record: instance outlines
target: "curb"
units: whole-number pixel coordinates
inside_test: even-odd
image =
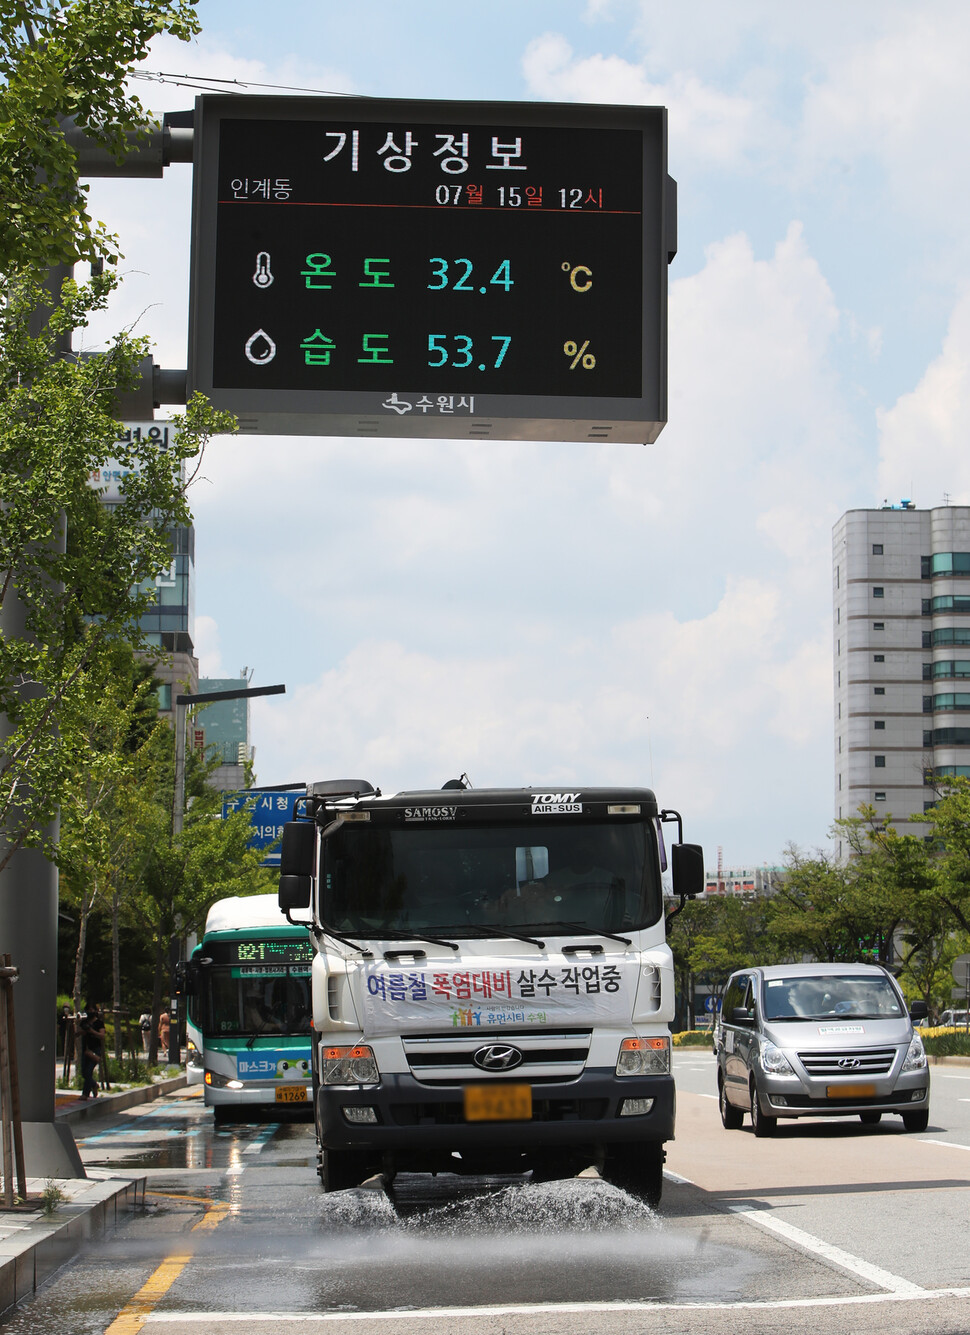
[[[34,1293],[54,1272],[73,1258],[84,1243],[102,1236],[117,1224],[120,1216],[144,1205],[146,1175],[127,1179],[93,1178],[59,1184],[66,1193],[75,1192],[71,1201],[59,1206],[51,1217],[46,1217],[41,1212],[3,1215],[0,1241],[0,1312],[5,1312]],[[40,1190],[45,1186],[44,1181],[29,1179],[29,1189]]]
[[[55,1121],[72,1123],[123,1111],[131,1107],[152,1101],[187,1085],[187,1076],[184,1072],[178,1076],[114,1094],[102,1092],[98,1098],[85,1102],[76,1101],[55,1110]]]

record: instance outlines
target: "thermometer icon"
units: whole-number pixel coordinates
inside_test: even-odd
[[[253,281],[256,286],[264,289],[269,287],[274,282],[274,276],[270,270],[270,256],[268,252],[262,251],[257,254],[256,261],[256,269],[253,275]]]

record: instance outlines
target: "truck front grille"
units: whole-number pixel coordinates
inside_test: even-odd
[[[579,1078],[585,1067],[591,1039],[591,1030],[563,1029],[496,1034],[480,1031],[473,1034],[449,1032],[424,1036],[405,1036],[403,1043],[411,1074],[420,1083],[433,1086],[460,1085],[469,1081],[483,1082],[492,1079],[504,1080],[515,1079],[539,1084]],[[491,1046],[507,1046],[517,1049],[522,1055],[522,1061],[511,1069],[484,1069],[474,1063],[475,1054]]]

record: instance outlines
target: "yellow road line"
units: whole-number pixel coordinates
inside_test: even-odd
[[[105,1331],[105,1335],[137,1335],[142,1329],[150,1313],[175,1282],[192,1257],[190,1253],[180,1253],[169,1257],[160,1264],[142,1287],[122,1310]],[[211,1230],[217,1227],[230,1211],[227,1203],[204,1201],[200,1198],[177,1197],[205,1204],[205,1212],[189,1231]],[[160,1195],[164,1193],[150,1193]]]

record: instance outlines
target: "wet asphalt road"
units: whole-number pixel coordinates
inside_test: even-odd
[[[271,1334],[280,1331],[379,1331],[385,1335],[681,1331],[804,1331],[970,1332],[970,1251],[962,1241],[970,1214],[970,1069],[935,1086],[933,1122],[925,1137],[904,1136],[893,1126],[791,1124],[771,1143],[721,1128],[711,1091],[712,1065],[707,1053],[678,1054],[679,1139],[670,1149],[663,1205],[658,1213],[592,1175],[544,1185],[524,1180],[399,1177],[392,1200],[376,1185],[326,1196],[316,1180],[312,1126],[300,1120],[215,1126],[196,1089],[94,1124],[78,1142],[86,1165],[148,1174],[146,1208],[71,1263],[2,1325],[3,1335],[136,1335]]]

